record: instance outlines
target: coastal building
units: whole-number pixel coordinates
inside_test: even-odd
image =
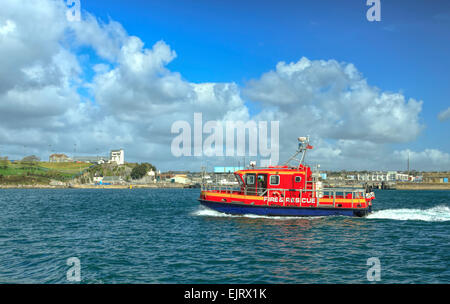
[[[387,181],[387,174],[386,174],[382,172],[371,172],[369,173],[361,174],[357,174],[357,180],[360,181],[368,182],[369,181]]]
[[[181,174],[173,176],[170,180],[173,183],[186,184],[190,184],[191,182],[191,180],[186,176],[188,175]]]
[[[447,173],[443,172],[429,172],[423,174],[423,182],[426,183],[449,183],[450,178],[450,174],[448,171]]]
[[[396,176],[396,181],[403,182],[411,181],[410,180],[410,176],[407,174],[397,173]]]
[[[373,172],[357,174],[356,176],[356,180],[364,182],[404,182],[411,181],[415,180],[415,177],[407,174],[396,172],[398,171],[389,171],[387,172]]]
[[[71,162],[72,160],[67,155],[63,154],[51,154],[49,158],[49,162],[56,163],[67,162]]]
[[[97,176],[93,177],[94,184],[95,183],[102,183],[103,181],[103,177],[99,176]]]
[[[98,163],[96,164],[104,163],[107,158],[102,156],[74,156],[73,159],[73,161],[77,162],[92,163]]]
[[[118,165],[122,165],[125,163],[124,154],[124,150],[122,149],[118,150],[112,150],[110,153],[110,162],[114,162]]]
[[[125,150],[122,149],[118,150],[112,150],[110,153],[110,157],[100,156],[75,156],[73,157],[73,161],[80,162],[97,164],[101,164],[109,162],[110,163],[115,163],[118,165],[122,165],[125,163],[124,158],[124,151]]]
[[[395,182],[397,179],[397,172],[395,171],[388,171],[386,175],[387,182],[388,181]]]
[[[147,175],[150,180],[150,181],[155,182],[156,182],[156,177],[157,175],[155,171],[151,170],[147,173]]]
[[[110,185],[120,184],[124,182],[122,177],[120,176],[105,176],[104,178],[103,176],[102,183],[105,184],[112,184]]]
[[[423,182],[423,176],[412,176],[411,178],[413,179],[410,181],[415,182],[419,183],[422,182]]]
[[[161,173],[157,174],[157,180],[162,181],[166,181],[170,182],[171,178],[175,175],[174,174],[167,172],[165,173]]]

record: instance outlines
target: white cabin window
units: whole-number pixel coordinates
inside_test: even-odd
[[[272,175],[270,178],[270,185],[279,185],[280,183],[280,176],[278,175]]]
[[[301,182],[302,178],[301,176],[296,176],[295,179],[296,184],[297,183]]]

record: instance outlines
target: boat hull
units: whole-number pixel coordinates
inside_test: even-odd
[[[363,217],[368,215],[371,211],[370,209],[362,209],[354,210],[356,209],[333,208],[316,208],[294,207],[266,206],[259,206],[237,203],[225,203],[209,201],[200,199],[201,204],[206,207],[222,213],[234,215],[246,215],[250,214],[254,215],[271,216],[305,217],[320,216],[340,216]]]

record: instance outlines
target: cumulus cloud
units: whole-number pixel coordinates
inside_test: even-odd
[[[176,58],[176,53],[163,41],[156,42],[149,48],[137,37],[128,35],[123,27],[114,21],[103,22],[86,12],[80,22],[67,22],[66,17],[66,8],[61,1],[42,0],[23,3],[7,0],[2,5],[0,16],[0,57],[7,60],[0,67],[0,140],[10,146],[9,151],[19,151],[23,155],[22,145],[34,153],[51,144],[54,151],[71,152],[76,144],[79,152],[94,153],[97,149],[104,151],[116,147],[126,147],[129,157],[147,159],[162,153],[170,162],[170,125],[178,119],[192,120],[193,111],[203,111],[206,119],[218,119],[238,113],[246,113],[246,108],[239,96],[239,90],[235,84],[194,84],[182,79],[181,74],[167,70],[166,65]],[[78,53],[81,47],[91,48],[103,62],[81,65],[84,54]],[[90,69],[94,74],[92,81],[81,78],[86,69]],[[80,94],[80,89],[89,93]]]
[[[334,60],[310,60],[303,57],[297,62],[286,63],[282,62],[277,64],[276,69],[263,74],[260,78],[249,81],[243,90],[244,98],[264,104],[264,109],[256,116],[260,119],[275,119],[280,121],[280,128],[284,132],[280,140],[282,147],[294,147],[296,136],[311,134],[315,146],[319,148],[310,152],[311,162],[321,162],[325,167],[335,169],[343,168],[354,169],[389,169],[387,159],[390,159],[388,145],[394,143],[403,143],[415,140],[424,127],[419,120],[423,102],[410,98],[406,98],[402,93],[386,92],[369,84],[360,71],[351,63],[340,63]],[[281,154],[282,158],[287,158],[289,153],[282,149]]]
[[[193,124],[194,112],[201,112],[204,121],[280,121],[280,157],[285,160],[296,148],[296,138],[301,135],[311,134],[316,149],[312,151],[310,161],[323,164],[327,168],[368,169],[387,168],[403,157],[402,151],[389,151],[389,144],[414,141],[424,126],[420,122],[421,102],[400,93],[385,92],[369,83],[353,64],[303,58],[293,63],[279,62],[274,71],[269,71],[242,87],[234,83],[191,83],[178,72],[169,70],[167,65],[177,58],[177,54],[165,40],[146,45],[139,37],[129,35],[121,24],[111,19],[105,22],[84,11],[80,22],[67,22],[64,1],[45,0],[21,2],[4,0],[0,14],[0,144],[15,158],[28,154],[37,154],[46,159],[50,144],[52,150],[71,154],[76,144],[77,153],[98,154],[113,148],[125,147],[128,160],[153,162],[163,169],[185,168],[198,171],[200,164],[194,159],[179,159],[172,157],[170,144],[175,135],[171,134],[171,125],[176,121],[183,120]],[[435,150],[416,152],[423,163],[448,159],[448,154]],[[251,116],[247,100],[261,105],[261,112]],[[210,163],[223,164],[226,158],[210,158]],[[84,52],[85,48],[93,50],[97,58],[90,58],[92,52]]]
[[[70,118],[67,114],[75,112],[82,106],[75,85],[80,82],[81,67],[78,62],[77,56],[65,48],[61,43],[67,23],[64,14],[65,8],[62,2],[46,1],[32,1],[21,3],[15,1],[7,0],[2,2],[2,9],[0,13],[0,120],[0,137],[3,143],[14,145],[43,146],[43,142],[51,142],[55,134],[69,130],[75,125],[67,125]]]
[[[353,64],[339,63],[334,60],[325,61],[321,60],[313,61],[303,58],[297,62],[287,64],[283,62],[278,63],[276,70],[263,74],[260,79],[250,81],[244,91],[245,96],[252,100],[261,101],[267,106],[281,114],[285,114],[284,120],[294,121],[297,128],[326,138],[354,140],[363,140],[373,142],[407,142],[415,139],[423,127],[419,121],[419,115],[423,102],[412,99],[407,100],[404,95],[397,93],[384,92],[374,86],[370,86]]]
[[[107,23],[100,21],[94,16],[84,11],[83,19],[79,22],[69,22],[66,29],[70,31],[68,37],[68,42],[76,46],[85,46],[93,48],[98,55],[102,58],[111,61],[117,61],[122,46],[129,38],[128,34],[121,24],[111,19]]]

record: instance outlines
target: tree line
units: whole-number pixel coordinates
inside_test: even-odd
[[[155,171],[156,173],[156,167],[149,163],[143,163],[138,165],[133,168],[130,175],[132,179],[140,179],[144,177],[147,173],[151,171]]]

